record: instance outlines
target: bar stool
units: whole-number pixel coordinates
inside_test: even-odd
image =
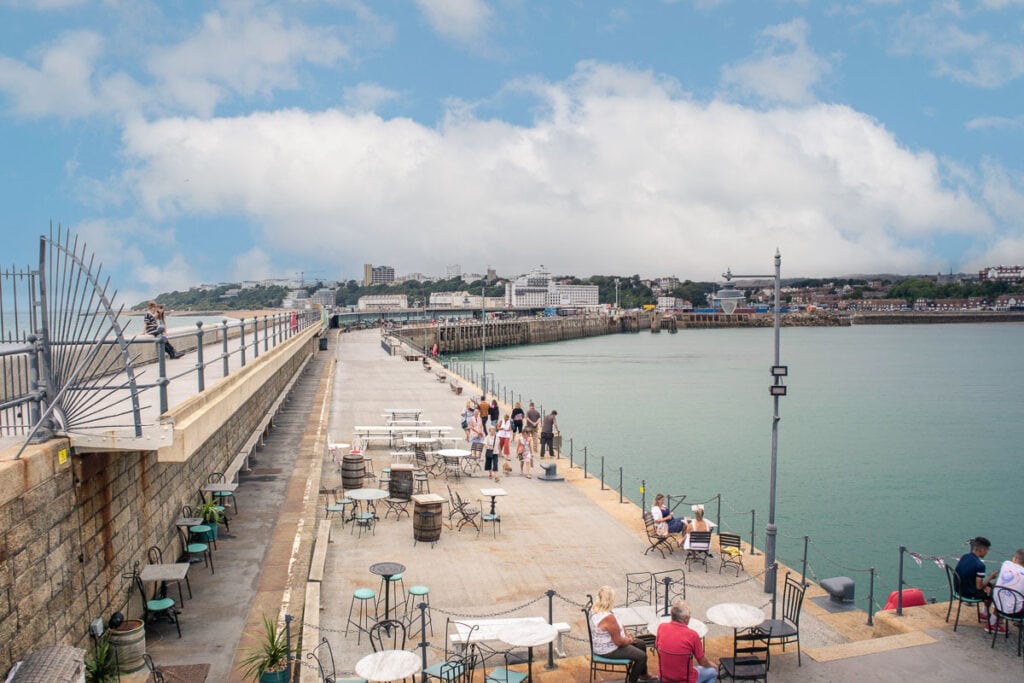
[[[429,626],[431,638],[433,637],[432,618],[432,614],[430,606],[429,588],[422,585],[414,585],[408,589],[406,605],[405,606],[406,617],[409,624],[409,630],[410,636],[420,633],[421,621],[418,608],[419,603],[426,603],[425,618],[425,623]]]
[[[382,576],[376,602],[376,609],[378,613],[384,601],[385,591],[388,591],[388,585],[384,582],[390,581],[393,597],[391,603],[396,609],[396,613],[399,604],[405,605],[408,597],[404,583],[403,574],[399,573],[392,576],[388,579]],[[399,588],[401,592],[401,600],[399,597]],[[386,614],[385,619],[390,618]]]
[[[390,468],[383,468],[380,473],[378,480],[378,487],[386,489],[388,484],[390,483]]]
[[[427,472],[421,469],[415,469],[413,472],[416,489],[416,494],[426,493],[430,493],[429,478]]]
[[[353,594],[345,631],[346,637],[349,631],[349,625],[357,627],[357,645],[359,644],[362,632],[368,633],[371,625],[370,620],[370,611],[369,606],[376,596],[374,590],[367,588],[359,588],[354,591]],[[355,621],[353,621],[353,613],[357,599],[359,602],[359,610]],[[374,621],[376,618],[376,605],[374,604],[373,613]]]

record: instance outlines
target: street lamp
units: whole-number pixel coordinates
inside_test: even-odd
[[[765,570],[764,591],[772,594],[772,619],[776,617],[776,579],[777,569],[775,565],[777,528],[775,524],[778,431],[779,415],[779,398],[786,395],[786,386],[781,382],[788,374],[788,367],[780,364],[780,325],[781,255],[777,248],[774,259],[774,275],[733,275],[729,269],[723,275],[726,281],[716,297],[726,314],[732,314],[744,296],[732,285],[731,278],[774,278],[774,363],[771,368],[773,384],[769,387],[773,402],[773,415],[771,437],[770,483],[769,515],[766,528],[765,553]]]
[[[482,361],[483,365],[482,370],[482,394],[486,397],[487,391],[486,353],[486,317],[485,294],[485,286],[481,286],[481,331],[482,353]]]
[[[616,312],[619,308],[619,282],[620,284],[619,278],[615,278],[615,306]]]

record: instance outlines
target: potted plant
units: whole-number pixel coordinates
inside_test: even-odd
[[[258,645],[249,649],[248,654],[241,664],[245,667],[244,675],[247,679],[261,683],[286,683],[288,674],[287,666],[290,652],[284,627],[278,628],[275,621],[265,615],[263,615],[263,631]]]
[[[88,653],[84,659],[86,683],[111,683],[117,679],[118,675],[116,662],[113,650],[106,633],[95,640],[95,647],[93,651]]]
[[[202,518],[204,524],[210,526],[210,531],[205,541],[215,541],[218,536],[218,526],[221,520],[221,515],[219,506],[212,500],[205,501],[195,508],[194,512],[198,517]]]

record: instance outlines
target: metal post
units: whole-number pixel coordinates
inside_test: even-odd
[[[264,315],[263,319],[264,327],[264,352],[268,351],[269,347],[268,317],[269,316]]]
[[[642,501],[641,507],[643,512],[647,512],[646,499],[646,480],[642,480],[640,490]]]
[[[775,618],[776,576],[776,542],[777,528],[775,522],[777,471],[777,458],[779,411],[779,393],[773,393],[773,411],[771,443],[769,516],[766,531],[765,567],[772,567],[765,577],[765,592],[772,592],[773,606],[773,619]],[[777,250],[775,255],[774,300],[774,368],[780,366],[780,301],[781,279],[781,253]],[[781,385],[782,377],[773,373],[775,386]]]
[[[772,597],[771,602],[772,609],[771,611],[771,615],[772,620],[776,620],[776,612],[777,600],[776,602],[777,593],[773,585],[773,589],[771,592]],[[771,571],[772,577],[777,576],[778,565],[777,562],[772,564]],[[787,576],[789,574],[787,571]]]
[[[254,316],[253,319],[253,353],[254,359],[259,358],[259,320],[257,316]]]
[[[222,319],[221,329],[222,339],[222,376],[227,377],[229,373],[229,355],[227,319]]]
[[[426,640],[426,614],[427,602],[420,602],[417,607],[420,611],[421,629],[421,639],[420,643],[422,663],[421,670],[421,683],[427,683],[427,649],[429,644]]]
[[[276,314],[272,316],[273,326],[273,345],[276,347],[278,344],[278,335],[280,327],[281,321],[281,314]]]
[[[601,455],[601,466],[600,473],[601,487],[601,491],[605,490],[605,479],[604,475],[605,471],[605,456]]]
[[[553,597],[556,593],[554,590],[550,589],[545,592],[548,598],[548,613],[549,625],[553,625]],[[553,642],[549,642],[548,647],[548,661],[545,667],[546,670],[554,670],[558,668],[554,661],[554,657]]]
[[[161,325],[159,330],[156,345],[158,357],[158,374],[157,381],[159,387],[160,414],[166,413],[168,409],[168,393],[167,386],[169,382],[166,371],[166,361],[165,357],[166,339]]]
[[[755,543],[755,523],[756,512],[753,508],[751,511],[751,538],[750,542],[751,554],[753,556],[757,554],[754,543]]]
[[[290,624],[293,619],[292,615],[285,613],[286,642],[288,650],[287,661],[287,670],[288,672],[287,677],[290,681],[292,677],[292,662],[293,658],[291,644]]]
[[[584,479],[588,479],[588,465],[587,467],[588,459],[588,450],[586,445],[583,449],[584,453],[584,462],[583,466],[584,472]]]
[[[574,451],[573,440],[574,439],[570,438],[570,469],[573,469],[574,463],[573,464]]]
[[[802,585],[806,586],[807,557],[808,551],[808,542],[809,538],[806,534],[804,537],[804,546],[802,568],[801,581]]]
[[[874,603],[873,594],[874,588],[875,568],[871,567],[869,570],[869,580],[868,613],[867,625],[872,626],[873,624],[873,611]]]
[[[487,395],[486,376],[486,318],[485,295],[485,287],[481,286],[481,339],[482,361],[482,382],[481,386],[483,395]]]
[[[622,504],[623,502],[623,468],[621,465],[619,468],[619,488],[618,486],[619,494],[619,503]]]
[[[244,367],[246,363],[246,353],[245,330],[245,318],[240,318],[240,335],[239,339],[240,359],[240,366]]]
[[[724,525],[721,514],[722,502],[721,498],[722,494],[718,493],[716,496],[717,500],[717,515],[716,520],[719,529],[725,528]]]
[[[902,597],[902,592],[904,583],[903,564],[903,558],[906,547],[901,545],[899,549],[898,576],[897,593],[897,608],[896,612],[897,616],[902,616],[902,606],[903,602]]]
[[[197,369],[197,383],[198,391],[201,392],[205,390],[205,374],[204,351],[203,340],[204,336],[203,325],[202,321],[196,322],[197,332],[197,361],[196,365]]]

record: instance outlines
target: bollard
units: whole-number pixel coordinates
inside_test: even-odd
[[[287,678],[291,680],[292,674],[293,651],[291,645],[291,641],[290,624],[293,619],[292,615],[285,613],[286,642],[288,650],[287,661]]]
[[[548,598],[548,620],[549,625],[553,625],[553,598],[556,593],[554,590],[550,589],[545,592]],[[548,644],[548,661],[545,667],[548,670],[554,670],[558,668],[554,661],[553,641]]]
[[[574,466],[573,459],[574,454],[573,449],[573,440],[574,439],[570,438],[570,469],[573,469]]]
[[[672,581],[671,577],[666,576],[663,578],[664,588],[664,610],[662,616],[669,616],[669,593],[670,585]]]
[[[899,549],[898,576],[897,593],[897,608],[896,612],[897,616],[902,616],[902,592],[904,584],[903,563],[903,557],[906,547],[901,545]]]
[[[204,355],[203,338],[204,334],[202,329],[203,323],[199,321],[196,322],[197,330],[197,361],[196,365],[197,369],[197,383],[198,391],[201,392],[205,390],[205,372]]]
[[[724,528],[724,525],[721,513],[722,501],[721,499],[722,493],[716,494],[717,504],[716,520],[718,524],[718,528],[720,529]]]
[[[871,567],[869,570],[869,585],[868,608],[868,616],[867,625],[872,626],[873,624],[873,612],[874,602],[873,595],[875,572],[875,568]]]

